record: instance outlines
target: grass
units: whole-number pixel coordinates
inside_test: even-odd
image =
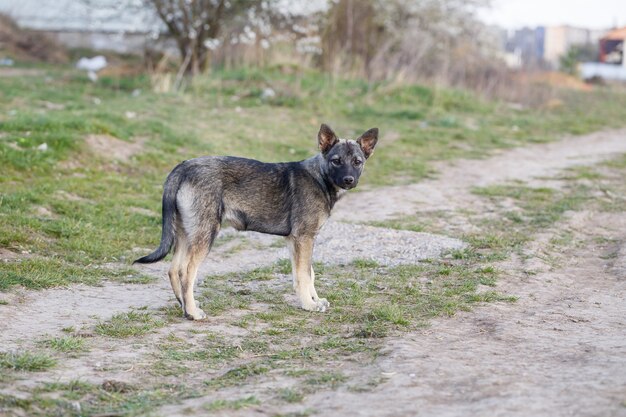
[[[304,398],[304,394],[297,390],[289,388],[285,388],[278,391],[278,397],[279,399],[288,403],[297,403],[301,402]]]
[[[87,347],[84,339],[80,337],[74,336],[64,336],[62,337],[56,337],[48,339],[42,342],[42,346],[43,345],[49,348],[58,352],[69,353],[76,353],[86,351]]]
[[[240,366],[229,370],[222,375],[214,379],[206,381],[205,384],[210,387],[218,388],[240,385],[252,377],[264,374],[268,372],[270,368],[259,362],[250,362]]]
[[[145,415],[160,405],[172,400],[175,395],[184,395],[180,387],[165,385],[151,387],[149,390],[136,389],[125,384],[113,381],[105,381],[101,386],[77,380],[64,383],[46,383],[35,388],[31,397],[24,399],[9,395],[0,394],[0,409],[20,408],[33,416],[42,416],[59,415],[77,417],[88,415],[113,416],[122,416]]]
[[[35,372],[48,370],[56,365],[57,361],[53,358],[43,353],[37,353],[25,352],[21,353],[13,352],[0,352],[0,369],[19,371]]]
[[[149,277],[127,268],[114,269],[97,267],[92,265],[80,266],[69,262],[65,259],[57,259],[58,254],[48,257],[36,257],[2,263],[0,267],[0,291],[5,291],[17,285],[23,286],[35,290],[80,283],[92,285],[97,285],[106,279],[118,282],[131,283],[145,283],[154,281],[154,277]]]
[[[601,89],[593,93],[560,92],[561,108],[513,110],[504,103],[489,102],[467,92],[421,86],[334,79],[315,72],[286,74],[277,69],[241,69],[216,72],[196,79],[183,94],[153,94],[146,76],[123,78],[104,77],[92,84],[83,74],[65,68],[45,67],[46,77],[21,76],[0,78],[0,164],[3,168],[0,199],[0,247],[19,253],[29,251],[28,257],[0,264],[0,292],[19,285],[35,289],[79,283],[96,284],[107,279],[145,284],[151,280],[121,266],[158,245],[161,184],[170,169],[181,160],[205,154],[232,154],[269,161],[298,160],[315,154],[315,136],[321,122],[329,122],[341,136],[354,137],[371,126],[378,126],[382,133],[379,150],[368,163],[362,184],[375,185],[417,180],[431,174],[430,162],[434,160],[485,156],[490,150],[552,139],[566,133],[582,133],[625,123],[626,95]],[[112,160],[109,155],[94,153],[84,139],[91,134],[110,135],[130,144],[142,141],[141,151],[127,160]],[[268,85],[278,93],[274,99],[262,100],[261,93]],[[118,266],[102,270],[93,267],[103,264]],[[125,115],[130,111],[137,115],[132,119]],[[47,151],[36,149],[45,142]],[[130,94],[138,88],[142,94]]]
[[[591,191],[588,186],[578,183],[573,183],[563,190],[541,187],[531,187],[516,185],[499,185],[474,189],[475,194],[496,200],[506,198],[514,200],[516,207],[522,210],[505,210],[497,223],[503,223],[498,226],[508,226],[508,232],[509,239],[518,240],[522,243],[525,239],[521,237],[515,237],[521,235],[526,236],[552,225],[561,219],[564,213],[577,209],[591,198]]]
[[[132,310],[131,312],[115,314],[111,319],[97,323],[95,327],[95,332],[100,335],[115,338],[126,338],[144,335],[156,329],[165,325],[165,321],[156,317],[151,312],[141,312]]]
[[[235,400],[216,400],[206,405],[205,408],[208,411],[233,410],[237,410],[248,407],[261,404],[261,403],[257,398],[253,396],[249,396]]]

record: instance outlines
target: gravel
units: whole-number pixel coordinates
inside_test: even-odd
[[[356,259],[365,259],[374,261],[382,265],[389,266],[415,263],[421,260],[439,258],[443,253],[462,248],[466,245],[460,240],[439,235],[354,224],[332,221],[325,225],[317,239],[314,255],[314,260],[332,264],[346,263]]]
[[[329,220],[317,237],[314,252],[314,261],[332,265],[348,264],[356,259],[370,260],[384,266],[392,266],[415,263],[421,260],[437,258],[449,251],[464,248],[465,244],[460,240],[438,235],[339,222]],[[199,276],[247,270],[269,265],[280,259],[289,258],[288,250],[280,245],[282,239],[274,236],[251,232],[237,232],[230,228],[225,228],[218,238],[235,235],[235,239],[245,238],[254,248],[228,253],[228,249],[219,246],[215,248],[201,267]]]

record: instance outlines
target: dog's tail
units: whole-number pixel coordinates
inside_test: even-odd
[[[176,201],[176,195],[181,185],[185,178],[184,171],[181,167],[183,166],[184,162],[176,167],[168,176],[164,185],[164,190],[162,200],[162,235],[159,247],[155,251],[148,255],[135,260],[132,264],[139,263],[154,263],[164,258],[169,252],[174,243],[175,231]]]

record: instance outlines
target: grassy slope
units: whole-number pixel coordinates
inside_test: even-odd
[[[608,126],[618,126],[626,121],[626,96],[605,91],[588,94],[569,92],[562,97],[565,105],[552,110],[514,110],[503,104],[485,102],[466,92],[384,84],[368,84],[362,81],[332,81],[317,73],[290,75],[274,71],[244,70],[219,73],[198,80],[183,94],[154,94],[146,78],[103,78],[95,84],[72,70],[47,69],[47,77],[0,77],[0,248],[29,254],[19,262],[0,262],[0,291],[21,284],[34,289],[77,282],[97,283],[105,277],[127,277],[132,271],[92,267],[109,263],[128,262],[133,247],[152,248],[158,241],[161,184],[169,170],[181,160],[205,154],[233,154],[271,161],[302,159],[315,153],[315,136],[320,122],[329,122],[342,137],[354,137],[369,127],[378,126],[382,133],[380,147],[368,165],[364,183],[376,185],[418,180],[429,173],[429,161],[448,158],[484,156],[490,149],[552,139],[566,133],[582,133]],[[83,139],[90,134],[107,134],[131,142],[145,137],[144,150],[127,162],[118,162],[90,152]],[[268,101],[261,98],[263,89],[271,86],[278,95]],[[35,147],[46,142],[48,151],[38,151]]]

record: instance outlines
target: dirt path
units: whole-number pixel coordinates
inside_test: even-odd
[[[554,176],[564,169],[576,166],[593,164],[615,155],[626,152],[626,129],[613,131],[599,132],[593,134],[565,139],[561,141],[506,150],[485,160],[458,160],[451,165],[447,163],[438,164],[437,169],[440,173],[437,178],[406,186],[396,186],[349,194],[332,215],[335,220],[353,222],[379,220],[405,215],[411,215],[421,211],[466,209],[476,207],[478,199],[470,193],[472,187],[481,187],[515,180],[532,183],[532,179]]]
[[[358,415],[367,416],[434,415],[450,416],[465,415],[626,416],[626,216],[620,211],[611,213],[580,212],[558,227],[568,228],[580,245],[574,245],[559,255],[557,266],[542,261],[539,252],[500,266],[506,271],[497,289],[520,297],[515,304],[491,304],[448,318],[434,320],[428,329],[389,340],[384,354],[371,365],[346,365],[352,378],[363,381],[382,378],[383,382],[366,394],[343,389],[324,391],[305,397],[302,403],[281,410],[255,409],[232,411],[227,415],[262,415],[295,410],[315,409],[315,415]],[[440,236],[344,223],[372,221],[436,210],[482,209],[484,201],[470,193],[472,188],[516,179],[532,184],[545,184],[541,177],[554,176],[567,167],[592,164],[626,152],[626,129],[567,139],[563,141],[504,151],[486,160],[460,160],[451,166],[440,164],[440,177],[414,185],[354,193],[342,201],[318,241],[316,259],[338,265],[359,258],[373,259],[382,264],[408,263],[439,256],[443,251],[461,247],[461,241]],[[11,295],[20,301],[0,306],[0,328],[3,349],[18,347],[69,326],[84,327],[133,307],[158,307],[171,304],[172,298],[165,277],[166,263],[146,267],[145,271],[160,277],[157,283],[144,285],[105,284],[102,288],[81,286]],[[288,255],[275,238],[251,234],[231,236],[226,232],[226,243],[218,247],[201,269],[201,276],[252,269],[274,263]],[[160,410],[167,415],[185,414],[189,403]]]
[[[535,275],[519,274],[523,261],[509,267],[506,278],[497,286],[500,290],[520,296],[515,304],[492,304],[449,318],[435,320],[429,329],[405,338],[390,340],[384,356],[368,369],[370,376],[377,374],[387,380],[367,395],[368,407],[361,409],[353,407],[362,401],[360,394],[343,391],[320,395],[307,400],[323,415],[396,416],[405,415],[444,416],[626,416],[626,275],[623,265],[626,252],[626,217],[622,214],[597,214],[582,212],[573,217],[566,226],[577,229],[576,239],[587,242],[585,246],[566,253],[561,260],[563,267],[555,269],[536,263],[532,267],[540,269]],[[599,236],[622,243],[609,245],[593,243]]]

